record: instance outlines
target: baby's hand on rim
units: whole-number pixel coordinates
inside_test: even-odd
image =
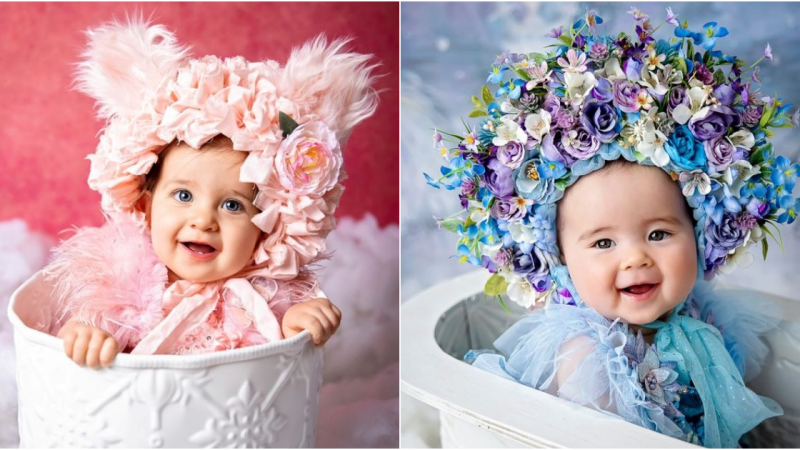
[[[282,321],[282,331],[285,338],[289,338],[305,330],[309,331],[316,346],[321,347],[335,333],[339,326],[341,321],[341,311],[326,298],[315,298],[308,301],[298,303],[289,308],[285,314]]]
[[[68,323],[59,330],[57,337],[64,339],[64,348],[67,356],[80,366],[86,365],[94,369],[102,367],[106,368],[110,366],[119,352],[119,345],[115,338],[109,333],[99,328],[74,322]]]

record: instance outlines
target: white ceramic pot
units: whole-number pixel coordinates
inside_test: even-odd
[[[12,295],[9,307],[9,317],[14,327],[19,395],[20,447],[314,447],[322,372],[322,350],[315,348],[307,332],[279,342],[241,349],[198,355],[162,355],[146,356],[119,354],[112,368],[99,370],[79,367],[65,356],[61,340],[38,330],[48,330],[53,306],[49,304],[51,287],[38,272]]]

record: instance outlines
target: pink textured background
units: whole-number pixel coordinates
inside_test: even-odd
[[[90,162],[84,156],[93,152],[97,144],[96,134],[104,124],[95,118],[93,100],[71,88],[73,69],[86,42],[82,31],[115,18],[124,19],[126,12],[139,11],[173,31],[181,42],[192,46],[194,57],[211,54],[223,57],[241,55],[250,60],[272,59],[284,64],[293,47],[323,32],[330,38],[348,36],[355,38],[350,47],[355,51],[374,54],[383,66],[377,71],[387,75],[377,82],[381,103],[375,115],[356,128],[345,151],[345,167],[349,176],[337,216],[361,217],[368,212],[376,216],[380,224],[398,223],[399,194],[399,3],[40,3],[36,4],[2,3],[0,7],[0,183],[0,221],[23,217],[33,229],[52,235],[72,226],[95,226],[103,223],[99,208],[100,196],[86,185]]]

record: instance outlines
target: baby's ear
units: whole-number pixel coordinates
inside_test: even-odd
[[[303,110],[315,115],[337,134],[338,139],[343,146],[353,127],[373,114],[377,108],[378,94],[372,85],[380,77],[372,73],[379,64],[372,63],[372,55],[347,52],[346,47],[350,39],[344,38],[335,40],[329,45],[325,36],[321,35],[299,48],[294,49],[284,68],[281,79],[282,94]]]
[[[151,216],[152,194],[148,191],[142,191],[141,195],[134,205],[134,209],[137,213],[144,214],[146,226],[147,231],[150,232],[151,220]]]

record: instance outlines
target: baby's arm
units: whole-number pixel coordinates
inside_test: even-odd
[[[80,366],[87,365],[92,368],[109,367],[119,352],[119,345],[115,338],[109,333],[99,328],[82,324],[71,318],[59,331],[57,337],[64,339],[64,347],[67,356]]]
[[[315,298],[310,300],[294,304],[286,312],[283,317],[281,326],[284,337],[289,338],[305,330],[309,331],[316,346],[320,348],[334,334],[340,325],[341,317],[341,311],[326,298]]]

